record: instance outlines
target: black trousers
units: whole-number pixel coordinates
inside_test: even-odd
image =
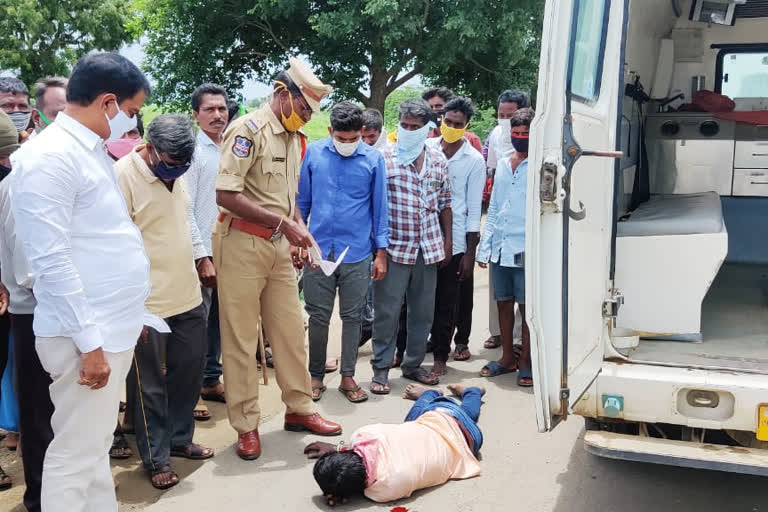
[[[402,305],[400,315],[398,322],[398,329],[396,343],[396,357],[401,360],[403,359],[407,344],[407,298]]]
[[[205,356],[207,351],[206,321],[202,304],[189,311],[165,319],[172,332],[164,335],[150,328],[149,343],[139,342],[136,347],[132,366],[129,375],[135,419],[136,442],[145,470],[158,470],[170,462],[170,449],[185,447],[192,442],[194,431],[194,421],[193,412],[200,393]],[[163,361],[167,369],[163,373]]]
[[[459,283],[459,293],[458,306],[456,314],[456,331],[454,341],[456,345],[469,345],[469,340],[471,332],[474,294],[474,274],[471,277]]]
[[[433,345],[434,361],[447,361],[451,348],[451,343],[456,322],[456,316],[459,294],[459,282],[458,277],[459,265],[463,256],[463,252],[453,256],[449,264],[445,267],[438,270],[436,291],[435,310],[431,333],[431,340]]]
[[[51,418],[54,408],[50,398],[49,387],[52,382],[48,373],[43,369],[35,348],[35,335],[33,329],[33,314],[10,314],[10,324],[13,335],[16,378],[16,387],[18,395],[20,432],[23,446],[23,455],[22,459],[26,488],[24,496],[24,505],[29,512],[37,512],[41,511],[40,496],[44,458],[48,446],[53,438],[53,432],[51,426]]]

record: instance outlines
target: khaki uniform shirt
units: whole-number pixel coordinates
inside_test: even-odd
[[[293,133],[286,131],[267,103],[257,110],[235,120],[224,135],[216,190],[241,192],[250,200],[273,213],[289,217],[293,217],[301,154],[301,140],[298,132]]]
[[[188,198],[183,178],[176,179],[171,192],[151,171],[138,153],[145,146],[141,145],[114,164],[118,182],[123,194],[129,214],[141,233],[150,265],[151,292],[146,302],[147,310],[163,319],[189,311],[202,303],[201,289],[195,265],[190,230],[187,215]]]

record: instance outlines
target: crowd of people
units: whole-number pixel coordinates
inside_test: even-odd
[[[301,59],[290,57],[290,66],[274,78],[272,96],[259,108],[245,114],[221,86],[205,82],[191,95],[190,114],[160,114],[144,127],[140,111],[150,96],[150,83],[137,67],[117,53],[97,53],[81,58],[68,78],[44,77],[31,94],[23,81],[0,77],[0,314],[0,427],[6,430],[6,446],[23,448],[26,510],[118,510],[108,459],[133,456],[125,436],[134,433],[138,454],[153,486],[164,490],[179,483],[171,457],[201,460],[215,456],[213,450],[194,442],[195,422],[211,419],[204,400],[225,402],[230,424],[237,433],[236,453],[248,461],[261,456],[259,391],[262,366],[273,366],[286,408],[284,430],[331,436],[341,435],[343,426],[318,414],[313,403],[323,399],[327,371],[340,370],[339,392],[353,404],[370,398],[355,376],[359,347],[371,340],[373,377],[368,392],[389,395],[391,368],[419,384],[409,387],[405,396],[418,401],[407,420],[466,443],[460,451],[461,469],[433,460],[423,486],[475,475],[482,436],[476,424],[483,389],[454,386],[450,391],[465,402],[460,406],[430,387],[449,371],[448,362],[470,360],[475,266],[491,267],[489,348],[502,347],[501,358],[486,365],[480,374],[488,378],[517,371],[519,386],[532,386],[530,346],[524,319],[525,199],[529,130],[534,114],[526,94],[512,89],[501,93],[497,106],[499,122],[484,143],[468,129],[476,112],[470,99],[438,87],[399,105],[397,129],[388,134],[381,113],[344,100],[330,107],[329,137],[309,144],[301,129],[332,92]],[[331,503],[359,491],[381,502],[410,494],[420,483],[384,475],[385,463],[371,464],[375,453],[402,437],[416,444],[408,425],[396,431],[373,427],[355,434],[343,454],[319,444],[306,452],[319,459],[314,474]],[[337,295],[342,326],[340,364],[328,354],[329,327]],[[0,468],[0,489],[12,486]],[[426,353],[433,352],[434,364],[425,368]]]

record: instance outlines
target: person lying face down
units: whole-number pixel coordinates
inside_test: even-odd
[[[376,424],[363,427],[353,433],[349,444],[334,445],[320,442],[310,443],[304,451],[308,458],[317,459],[312,473],[330,506],[361,494],[376,502],[386,502],[409,497],[414,491],[442,484],[450,480],[473,478],[481,473],[477,457],[483,438],[477,422],[485,389],[481,387],[448,386],[448,390],[461,401],[445,397],[441,391],[412,384],[405,389],[404,398],[416,401],[402,424]]]

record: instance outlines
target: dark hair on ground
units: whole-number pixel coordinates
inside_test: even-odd
[[[361,131],[363,124],[363,110],[357,105],[350,101],[343,101],[333,106],[330,113],[330,122],[333,131]]]
[[[87,106],[94,102],[100,95],[107,93],[115,93],[118,103],[131,98],[141,91],[144,91],[147,97],[151,94],[151,88],[149,82],[139,68],[126,58],[115,53],[94,53],[81,58],[74,67],[67,86],[67,102]]]
[[[222,87],[216,84],[210,83],[203,83],[195,89],[191,97],[191,104],[193,111],[200,113],[199,112],[203,97],[206,94],[223,96],[226,103],[228,100],[228,96],[226,90]]]
[[[514,89],[508,89],[501,93],[499,97],[497,102],[497,106],[502,103],[516,103],[519,108],[523,108],[530,107],[530,100],[528,94],[522,91]]]
[[[35,84],[34,87],[35,107],[40,111],[44,108],[44,98],[45,94],[49,88],[57,87],[66,89],[68,80],[66,78],[53,76],[55,77],[47,77],[42,79]]]
[[[471,101],[469,98],[458,96],[448,102],[444,108],[445,112],[454,111],[459,111],[463,113],[466,117],[467,122],[469,122],[474,114],[474,109]]]
[[[25,94],[29,97],[29,90],[25,83],[19,79],[14,77],[0,77],[0,92],[6,93],[19,94]]]
[[[240,106],[238,102],[232,99],[227,100],[228,116],[228,123],[230,123],[240,115]]]
[[[313,474],[315,479],[324,495],[331,495],[337,498],[345,498],[364,493],[366,486],[366,469],[362,457],[356,453],[351,451],[329,453],[319,458],[314,465]]]
[[[514,113],[510,119],[510,123],[511,127],[520,126],[530,126],[533,119],[534,119],[535,113],[533,109],[529,107],[519,109]]]
[[[274,78],[273,82],[275,82],[275,88],[281,87],[276,82],[281,82],[285,84],[292,96],[297,97],[304,97],[301,91],[296,84],[295,84],[286,71],[282,71]]]
[[[440,97],[442,99],[447,103],[456,97],[455,93],[451,90],[442,86],[437,88],[431,88],[426,91],[422,94],[422,98],[426,101],[436,96]]]
[[[370,129],[381,132],[383,128],[383,117],[380,111],[376,109],[372,108],[368,108],[363,111],[362,115],[363,125],[366,129]]]

